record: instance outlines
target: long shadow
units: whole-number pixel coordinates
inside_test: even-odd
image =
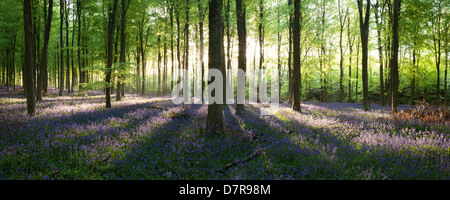
[[[58,173],[59,178],[63,178],[62,171],[67,168],[84,168],[91,169],[94,174],[101,169],[97,168],[112,158],[114,153],[119,153],[124,149],[132,149],[134,146],[131,140],[138,139],[140,131],[150,124],[159,123],[151,119],[157,119],[160,114],[164,110],[158,109],[143,110],[144,114],[140,115],[132,116],[133,120],[126,128],[120,127],[110,127],[98,126],[95,122],[101,121],[108,118],[114,117],[119,118],[128,113],[132,113],[142,108],[152,106],[154,102],[140,104],[121,106],[106,110],[101,110],[85,113],[78,113],[72,116],[50,119],[46,122],[38,120],[32,123],[29,123],[30,129],[20,130],[26,136],[17,138],[13,133],[10,139],[4,138],[6,143],[10,145],[0,152],[0,157],[3,157],[8,151],[14,154],[32,156],[28,163],[37,163],[47,164],[47,168],[43,168],[41,164],[37,164],[37,168],[42,172],[48,172],[48,177],[44,177],[51,179],[56,178],[53,173]],[[78,128],[77,119],[81,117],[85,117],[88,115],[94,119],[88,123],[94,123],[94,125],[90,127],[82,126]],[[10,167],[13,171],[14,161],[7,160],[5,163],[1,163],[2,167]],[[68,138],[66,131],[75,131],[75,137]],[[168,123],[185,123],[180,119],[174,118]],[[68,130],[57,131],[57,126],[62,126]],[[177,105],[169,104],[166,108],[172,108]],[[27,148],[20,146],[25,143],[28,143]],[[163,124],[159,130],[163,131],[165,126]],[[49,167],[49,165],[55,165],[55,162],[58,167]],[[64,175],[70,179],[74,179],[69,175]],[[54,169],[51,173],[47,171]],[[66,138],[61,141],[61,137]],[[168,114],[167,118],[171,118]],[[35,169],[36,165],[32,165]],[[85,128],[89,130],[82,130]],[[82,133],[76,131],[82,131]]]
[[[184,132],[190,128],[195,128],[193,121],[202,117],[195,114],[203,105],[191,104],[178,116],[167,117],[165,121],[147,121],[147,123],[158,123],[159,125],[146,131],[140,138],[138,142],[130,146],[125,155],[111,160],[103,172],[106,179],[181,179],[183,174],[183,166],[180,170],[179,162],[185,161],[183,147],[190,148],[197,148],[194,139],[187,139],[197,133],[191,133],[191,136]],[[141,127],[145,129],[147,125],[144,123]]]

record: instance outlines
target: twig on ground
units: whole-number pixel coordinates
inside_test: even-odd
[[[223,172],[224,172],[228,169],[232,167],[249,161],[256,158],[263,153],[263,151],[262,149],[258,149],[257,151],[243,159],[237,160],[234,161],[224,166],[219,170]]]

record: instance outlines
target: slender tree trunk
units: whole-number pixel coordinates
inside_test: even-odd
[[[173,77],[174,75],[174,46],[173,42],[174,42],[173,36],[174,30],[173,16],[173,12],[174,6],[172,0],[169,5],[169,9],[170,27],[170,39],[171,57],[171,77]],[[170,83],[171,81],[171,85],[170,89],[172,90],[175,84],[174,83],[173,78],[171,78]]]
[[[71,6],[67,5],[70,4],[70,0],[64,4],[65,6],[65,14],[66,32],[66,56],[67,54],[66,61],[66,71],[67,69],[66,76],[66,87],[69,93],[73,91],[71,91],[70,80],[70,56],[69,51],[70,53],[69,46],[69,8]]]
[[[246,19],[245,4],[244,6],[242,0],[236,0],[236,6],[238,37],[239,42],[238,47],[239,54],[238,57],[238,69],[243,70],[243,72],[246,72]],[[242,80],[243,80],[244,86],[238,85],[237,87],[238,89],[238,97],[240,95],[245,97],[245,76],[242,74],[238,73],[238,80]],[[236,115],[242,116],[244,112],[244,105],[237,102],[236,107]],[[239,85],[239,81],[238,82]]]
[[[53,0],[50,0],[49,2],[48,17],[45,22],[44,40],[44,44],[41,56],[40,67],[41,67],[37,82],[38,82],[37,87],[37,99],[35,99],[39,101],[42,100],[42,93],[41,93],[43,86],[44,74],[48,70],[43,70],[47,68],[47,64],[48,46],[49,41],[51,24],[53,5]],[[44,1],[44,12],[46,9],[46,1]],[[47,12],[45,12],[45,15],[47,15]]]
[[[378,18],[379,0],[377,0],[376,4],[375,5],[375,19],[377,28],[378,42],[378,46],[379,58],[380,66],[379,70],[380,74],[380,80],[379,78],[380,84],[380,103],[381,105],[385,105],[384,92],[384,81],[383,74],[384,76],[383,67],[383,56],[381,40],[381,34],[382,20],[379,21]]]
[[[294,12],[290,10],[289,15],[289,30],[288,55],[288,63],[289,81],[289,97],[288,103],[291,104],[293,103],[294,97],[293,89],[294,85],[293,82],[292,63],[292,38],[293,20],[293,16]],[[288,6],[290,7],[292,4],[292,0],[288,0]]]
[[[339,8],[338,7],[339,15],[340,29],[340,33],[339,37],[340,37],[339,43],[340,49],[340,78],[339,85],[340,87],[339,92],[339,102],[343,102],[344,100],[344,91],[343,80],[344,74],[343,65],[344,55],[342,42],[343,32],[345,26],[345,22],[348,15],[348,8],[347,11],[344,15],[343,12],[341,9],[341,4],[340,0],[338,0],[338,4]]]
[[[81,48],[82,50],[81,43],[81,22],[82,6],[84,2],[85,1],[77,0],[77,13],[78,27],[77,46],[77,58],[78,62],[79,80],[79,88],[80,90],[83,88],[81,84],[85,82],[84,78],[85,74],[86,73],[82,71]]]
[[[107,84],[111,84],[111,79],[113,56],[113,46],[114,32],[116,17],[118,0],[114,0],[114,2],[111,9],[110,5],[109,8],[109,16],[107,34],[108,39],[107,42],[107,64],[106,69],[107,67],[106,80]],[[107,85],[106,90],[106,108],[111,108],[111,89],[109,85]]]
[[[59,41],[60,47],[60,71],[59,83],[60,88],[59,92],[59,96],[62,96],[64,88],[64,49],[63,51],[64,45],[63,31],[64,17],[64,4],[65,0],[61,0],[60,3],[60,43]]]
[[[356,95],[355,98],[355,102],[358,102],[358,98],[359,90],[358,92],[359,86],[359,59],[360,47],[359,49],[360,45],[360,40],[358,40],[357,47],[356,49],[357,51],[356,69],[356,82],[355,91]]]
[[[198,0],[199,19],[199,29],[200,47],[200,57],[201,75],[201,87],[203,92],[205,89],[205,85],[204,76],[205,72],[204,61],[204,32],[203,27],[204,13],[201,0]]]
[[[157,94],[160,95],[161,95],[161,54],[160,49],[161,37],[162,36],[158,35],[157,43],[158,55],[157,72],[158,79],[158,83]]]
[[[348,83],[348,102],[351,103],[352,101],[352,55],[354,40],[355,39],[351,37],[350,22],[350,17],[346,20],[348,20],[348,28],[347,26],[348,33],[348,37],[349,55],[349,66]]]
[[[141,67],[140,63],[141,59],[140,58],[141,52],[140,54],[139,36],[137,36],[137,44],[139,45],[136,45],[136,61],[137,63],[136,74],[139,78],[140,76],[140,65]],[[141,88],[140,80],[137,80],[136,85],[136,93],[140,94],[141,89],[140,86]]]
[[[415,98],[415,94],[416,70],[416,49],[415,51],[416,46],[416,42],[415,41],[413,45],[412,56],[412,60],[413,64],[412,69],[412,73],[411,90],[411,104],[414,105]]]
[[[223,38],[222,9],[222,0],[209,0],[209,36],[210,42],[208,54],[209,54],[209,69],[218,69],[224,75],[224,57]],[[206,127],[206,133],[221,133],[223,130],[223,105],[216,102],[208,104]],[[216,91],[209,88],[209,92],[212,96],[216,96]],[[212,80],[208,83],[210,84],[216,80]]]
[[[73,47],[74,49],[75,32],[75,22],[74,15],[75,17],[75,12],[73,12],[72,17],[72,34],[71,53],[71,57],[72,75],[72,83],[71,87],[72,93],[74,90],[74,88],[77,84],[78,86],[77,79],[78,78],[77,69],[75,68],[74,61],[74,52]]]
[[[440,27],[441,19],[441,3],[439,0],[438,8],[438,12],[436,15],[433,28],[434,28],[433,39],[434,52],[435,58],[435,62],[437,73],[436,92],[436,105],[440,105],[440,70],[441,50],[441,25]]]
[[[301,5],[300,0],[294,0],[294,16],[293,37],[293,48],[294,66],[293,71],[294,75],[293,77],[294,91],[293,89],[294,96],[294,100],[292,106],[293,111],[301,112],[300,100],[301,98],[301,79],[300,58],[300,24],[299,26],[300,19]]]
[[[36,103],[35,98],[33,78],[32,77],[33,73],[32,71],[34,62],[33,61],[33,42],[32,15],[31,4],[31,0],[24,0],[23,7],[24,26],[25,38],[25,49],[24,72],[25,81],[26,79],[25,85],[27,92],[27,112],[29,116],[34,116],[35,112]]]
[[[126,32],[125,34],[126,28],[126,15],[130,1],[131,0],[121,0],[121,24],[120,43],[120,56],[119,60],[121,68],[122,73],[125,73],[123,69],[126,61],[125,53],[126,51]],[[118,79],[116,101],[120,101],[121,99],[121,93],[124,92],[124,88],[125,89],[121,83],[121,81],[124,77],[122,74]]]
[[[399,37],[398,25],[399,19],[399,14],[400,10],[401,0],[394,0],[394,8],[393,29],[393,39],[392,52],[393,56],[392,58],[393,62],[391,70],[392,86],[392,103],[391,107],[393,112],[397,112],[398,102],[398,90],[399,84],[398,59]]]
[[[357,0],[360,19],[361,42],[362,50],[362,70],[363,92],[363,109],[368,112],[371,108],[370,107],[370,102],[368,90],[369,86],[368,85],[368,42],[369,28],[370,6],[370,2],[371,1],[367,0],[366,5],[365,17],[363,17],[363,8],[362,1],[364,0]]]
[[[162,79],[163,79],[162,89],[162,93],[163,95],[167,94],[167,44],[166,37],[164,37],[163,46],[163,75]]]

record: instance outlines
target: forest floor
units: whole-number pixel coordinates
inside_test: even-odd
[[[1,90],[0,97],[0,180],[45,179],[115,180],[119,179],[172,180],[246,179],[257,180],[287,179],[302,180],[392,179],[396,180],[411,179],[450,179],[450,127],[442,124],[426,124],[416,121],[401,121],[392,119],[387,106],[372,105],[372,111],[362,111],[362,104],[302,102],[302,113],[293,112],[287,104],[282,104],[278,113],[272,116],[260,116],[260,104],[245,104],[245,113],[242,117],[235,116],[235,105],[228,105],[224,107],[225,133],[218,135],[209,135],[204,133],[208,105],[175,105],[168,97],[146,96],[128,94],[120,101],[113,101],[111,109],[105,109],[104,93],[98,92],[89,92],[80,95],[74,94],[58,97],[56,90],[52,90],[36,107],[36,116],[27,118],[25,100],[20,93],[11,93]]]

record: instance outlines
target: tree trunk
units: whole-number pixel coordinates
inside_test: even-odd
[[[393,28],[393,35],[392,52],[393,56],[392,59],[393,61],[391,70],[392,86],[391,95],[392,99],[392,103],[391,107],[393,112],[397,112],[398,102],[398,90],[399,84],[398,59],[399,37],[398,28],[399,14],[400,10],[401,0],[394,0],[394,7]]]
[[[35,98],[33,78],[32,79],[33,73],[32,71],[34,62],[33,61],[33,32],[31,4],[31,0],[24,0],[23,7],[24,26],[25,38],[25,52],[24,69],[25,85],[27,92],[27,112],[29,116],[34,116],[35,112],[36,103]]]
[[[82,89],[82,85],[81,84],[85,82],[84,78],[85,74],[86,73],[82,71],[81,48],[82,50],[81,43],[81,22],[82,6],[84,2],[84,1],[82,2],[81,0],[77,0],[77,12],[78,28],[77,47],[77,57],[78,63],[79,81],[79,87],[80,91]]]
[[[201,75],[201,86],[202,90],[200,91],[204,91],[205,89],[204,72],[205,74],[204,59],[204,32],[203,27],[204,13],[201,0],[198,0],[199,19],[199,29],[200,47],[200,57]],[[203,98],[202,96],[201,94],[201,98]]]
[[[300,14],[301,10],[300,0],[294,0],[294,9],[293,42],[293,54],[294,60],[293,58],[294,64],[293,73],[293,79],[294,89],[293,87],[294,100],[292,106],[293,111],[301,112],[300,100],[301,98],[301,79],[300,58],[300,24],[299,26],[300,18]]]
[[[125,34],[126,28],[126,15],[129,4],[129,1],[125,0],[121,0],[121,24],[120,43],[120,56],[119,60],[121,68],[125,68],[124,67],[126,60],[125,54],[126,50],[126,32]],[[121,99],[121,93],[124,92],[124,88],[122,84],[121,85],[121,80],[125,77],[121,74],[118,78],[116,101],[120,101]],[[124,74],[124,70],[120,70],[123,72]]]
[[[434,48],[435,62],[437,73],[436,92],[436,105],[440,105],[440,67],[441,47],[441,25],[440,27],[441,19],[441,3],[439,0],[438,8],[438,12],[436,18],[435,16],[436,20],[433,27],[435,32],[433,34],[433,44]]]
[[[48,46],[49,41],[51,24],[53,5],[53,0],[50,0],[49,3],[48,16],[45,20],[44,42],[40,62],[40,67],[41,67],[37,82],[37,99],[35,99],[39,101],[42,100],[42,93],[41,93],[43,86],[44,74],[48,70],[43,70],[47,68],[47,64]],[[44,12],[46,9],[46,1],[44,1]]]
[[[112,64],[113,60],[113,46],[114,32],[116,17],[118,0],[114,0],[114,2],[111,9],[110,5],[108,8],[109,12],[108,11],[109,15],[107,34],[107,67],[106,65],[107,70],[106,77],[106,81],[108,85],[106,87],[106,108],[111,108],[111,90],[110,86],[111,82]]]
[[[360,19],[359,21],[360,23],[361,38],[362,54],[362,70],[363,92],[363,109],[368,112],[371,108],[370,107],[370,102],[368,90],[368,44],[369,28],[370,6],[370,2],[371,1],[367,0],[366,5],[365,17],[363,17],[363,8],[362,1],[364,0],[357,0]]]
[[[60,85],[59,83],[60,88],[59,92],[59,96],[62,96],[64,88],[64,49],[63,51],[64,45],[63,31],[64,17],[64,4],[65,0],[61,0],[60,3],[60,43],[59,41],[60,47],[60,70],[59,76],[60,74],[59,81]]]
[[[348,102],[351,103],[352,103],[352,79],[352,55],[354,40],[355,39],[351,37],[350,24],[350,17],[346,20],[348,20],[348,28],[347,26],[348,32],[348,37],[349,55],[349,66],[348,83]]]
[[[381,105],[385,105],[384,92],[384,81],[383,74],[384,76],[383,67],[383,56],[381,40],[381,33],[382,23],[381,18],[379,22],[378,17],[378,12],[379,4],[378,0],[377,1],[375,5],[375,18],[377,30],[378,40],[378,49],[379,55],[380,69],[379,67],[380,77],[379,79],[380,83],[380,103]]]
[[[157,60],[158,58],[157,69],[158,83],[157,94],[160,95],[161,95],[161,56],[160,47],[161,39],[159,34],[157,40],[158,57]]]
[[[236,0],[237,25],[238,37],[239,42],[238,47],[239,54],[238,57],[238,69],[243,70],[243,72],[246,72],[246,19],[245,4],[244,6],[242,0]],[[237,86],[238,91],[238,95],[237,95],[239,98],[239,95],[243,96],[245,101],[245,75],[238,73],[238,80],[244,80],[243,81],[244,85],[239,85]],[[244,105],[238,102],[236,105],[236,115],[242,116],[244,112]]]
[[[189,71],[189,35],[189,22],[189,8],[190,10],[189,0],[186,0],[186,16],[185,33],[185,60],[184,69],[188,71]],[[187,95],[184,95],[185,99],[184,98],[184,102],[187,102],[188,99],[186,99],[187,97]],[[183,77],[183,79],[186,78],[188,77]],[[186,87],[185,85],[184,87]]]
[[[341,5],[340,0],[338,0],[338,2],[339,10],[338,8],[339,13],[340,31],[340,36],[339,34],[340,41],[339,39],[340,53],[340,76],[339,87],[340,85],[339,94],[339,102],[343,102],[344,100],[344,96],[343,77],[344,77],[343,62],[344,58],[343,57],[344,51],[343,53],[342,37],[346,19],[348,14],[348,9],[344,16],[343,13],[343,11],[341,9]]]
[[[65,8],[65,14],[66,32],[66,56],[67,54],[66,61],[66,65],[67,69],[66,76],[66,87],[69,93],[73,91],[71,91],[70,82],[70,66],[69,43],[69,12],[70,14],[69,7],[71,6],[67,5],[71,2],[66,2],[65,4],[64,2]]]
[[[209,0],[209,36],[210,42],[208,54],[209,65],[209,69],[218,69],[224,75],[224,57],[223,38],[222,9],[222,0]],[[207,133],[221,133],[223,130],[223,105],[215,102],[213,103],[210,102],[208,106],[207,114],[206,129],[205,127]],[[217,91],[213,90],[209,87],[209,93],[213,96],[215,96]],[[213,80],[208,82],[211,84]]]

